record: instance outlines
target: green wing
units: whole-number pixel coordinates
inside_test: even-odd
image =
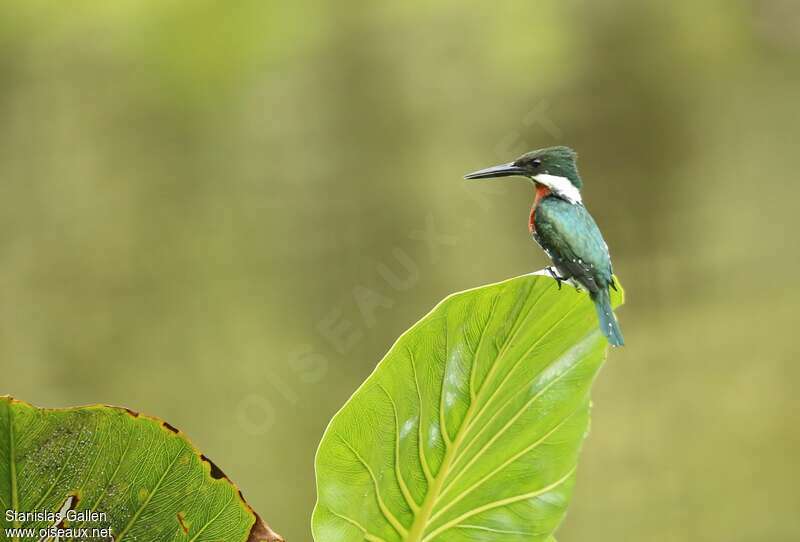
[[[558,198],[546,198],[538,207],[535,214],[537,239],[550,256],[556,266],[560,270],[577,279],[591,292],[608,286],[612,279],[612,268],[608,248],[597,225],[585,207],[567,202]]]

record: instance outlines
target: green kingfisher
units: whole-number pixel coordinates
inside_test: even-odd
[[[616,289],[608,247],[596,223],[583,204],[580,192],[582,181],[577,168],[575,151],[565,146],[556,146],[532,151],[524,154],[512,162],[480,170],[466,175],[465,179],[486,179],[510,176],[522,176],[531,180],[535,188],[535,197],[531,208],[528,227],[532,236],[550,258],[553,264],[548,270],[561,288],[561,281],[570,281],[586,289],[596,308],[601,330],[612,346],[624,345],[623,337],[610,302],[609,288]]]

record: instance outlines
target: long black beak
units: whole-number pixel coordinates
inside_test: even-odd
[[[468,174],[463,177],[466,179],[480,179],[504,177],[524,174],[524,170],[520,167],[516,166],[513,162],[495,166],[476,171]]]

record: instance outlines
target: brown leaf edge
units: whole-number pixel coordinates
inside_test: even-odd
[[[246,542],[285,542],[285,539],[270,528],[247,502],[238,486],[213,462],[202,453],[198,449],[187,435],[167,422],[157,417],[142,414],[130,408],[104,404],[92,404],[80,406],[60,408],[49,408],[37,407],[27,402],[8,395],[0,395],[0,401],[6,401],[11,405],[17,403],[36,410],[47,412],[60,412],[90,408],[107,408],[125,413],[133,418],[148,420],[155,423],[165,430],[180,436],[184,439],[193,451],[209,469],[209,475],[215,479],[225,479],[237,492],[241,502],[252,515],[254,520]]]

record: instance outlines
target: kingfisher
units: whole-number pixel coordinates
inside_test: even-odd
[[[530,213],[528,226],[530,234],[553,262],[548,271],[557,282],[560,290],[562,281],[568,281],[586,289],[595,306],[601,331],[612,346],[620,346],[624,344],[623,336],[611,305],[609,289],[617,290],[608,247],[596,223],[583,204],[580,190],[583,184],[577,168],[577,153],[567,146],[554,146],[525,153],[514,161],[480,170],[466,175],[464,179],[490,179],[512,176],[521,176],[530,180],[536,190]]]

